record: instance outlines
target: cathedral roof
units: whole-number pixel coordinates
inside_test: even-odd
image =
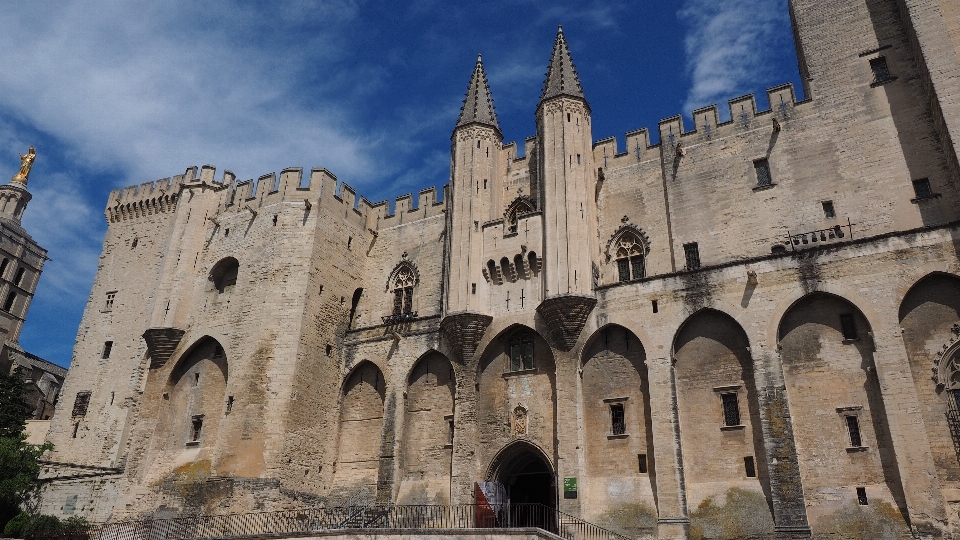
[[[477,60],[456,127],[474,123],[478,123],[491,126],[499,131],[499,127],[491,94],[480,55],[479,54]]]
[[[547,72],[541,97],[541,102],[561,95],[584,99],[585,97],[561,27],[559,27],[549,67]]]

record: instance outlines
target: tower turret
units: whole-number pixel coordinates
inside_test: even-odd
[[[593,272],[593,258],[597,252],[595,182],[592,155],[592,135],[590,109],[583,92],[561,27],[558,31],[539,106],[536,113],[541,207],[544,212],[544,300],[538,310],[551,326],[560,347],[571,348],[596,300],[592,295]],[[575,325],[569,324],[581,318]]]
[[[462,312],[486,312],[485,294],[478,293],[477,288],[487,286],[482,274],[483,256],[482,225],[502,212],[500,201],[502,180],[498,166],[502,144],[502,140],[488,83],[483,69],[482,58],[478,56],[461,112],[452,136],[451,190],[447,216],[449,237],[448,261],[449,265],[445,307],[447,313]]]

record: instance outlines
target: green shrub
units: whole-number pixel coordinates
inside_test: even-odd
[[[28,540],[33,540],[43,538],[55,537],[61,534],[62,527],[62,523],[57,517],[49,515],[36,515],[27,526],[24,532],[24,538]]]
[[[27,512],[22,511],[12,519],[8,521],[3,530],[3,536],[15,538],[24,538],[25,529],[29,525],[31,518]]]

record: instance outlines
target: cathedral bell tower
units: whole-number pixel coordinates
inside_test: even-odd
[[[558,32],[536,116],[537,122],[537,156],[539,168],[540,206],[544,212],[544,300],[537,309],[551,329],[556,346],[565,350],[572,348],[596,302],[593,292],[594,257],[597,253],[597,210],[594,196],[596,183],[592,154],[592,135],[590,110],[582,89],[561,27]]]
[[[481,57],[478,57],[459,118],[452,135],[450,188],[447,205],[447,243],[446,247],[447,269],[443,320],[441,326],[445,337],[465,356],[472,356],[478,341],[493,318],[488,314],[487,295],[478,293],[477,288],[488,286],[482,274],[483,264],[483,246],[482,225],[501,211],[500,204],[502,180],[498,165],[503,142]]]

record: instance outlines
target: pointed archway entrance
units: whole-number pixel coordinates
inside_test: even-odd
[[[517,441],[502,449],[491,463],[487,476],[488,482],[501,485],[509,503],[510,513],[510,527],[537,527],[553,531],[555,522],[554,513],[557,506],[557,479],[554,470],[545,454],[534,445],[523,441]]]

